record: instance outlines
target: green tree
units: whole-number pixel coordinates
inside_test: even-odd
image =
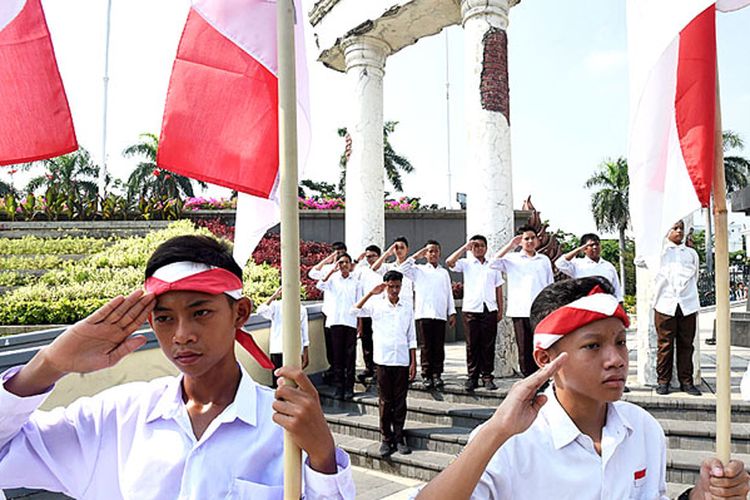
[[[343,198],[343,193],[338,189],[337,185],[323,181],[318,182],[308,179],[300,181],[299,192],[299,196],[306,197],[307,195],[306,189],[310,190],[312,195],[314,193],[323,198]]]
[[[608,160],[601,163],[595,173],[585,182],[584,187],[597,190],[592,193],[591,200],[592,214],[598,230],[602,232],[617,232],[619,236],[619,259],[620,277],[623,288],[627,287],[625,268],[625,231],[630,222],[629,207],[629,182],[627,160],[621,157],[615,160]]]
[[[386,121],[383,130],[384,154],[384,168],[386,177],[393,187],[396,192],[403,192],[402,173],[409,173],[413,172],[414,168],[410,161],[405,157],[396,153],[389,140],[389,136],[395,131],[398,121]],[[345,192],[346,178],[346,169],[351,151],[351,138],[346,128],[339,128],[337,134],[345,140],[345,148],[340,158],[340,175],[338,188],[341,193]]]
[[[99,167],[93,163],[87,150],[81,147],[72,153],[31,163],[26,168],[32,169],[40,165],[46,172],[31,179],[25,188],[27,192],[34,192],[42,188],[52,188],[65,195],[81,195],[89,199],[96,199],[98,195],[97,179],[99,174]]]
[[[126,183],[128,200],[133,201],[140,197],[177,198],[194,196],[194,189],[190,178],[159,168],[156,162],[159,138],[153,133],[142,133],[139,142],[128,147],[123,152],[123,156],[130,158],[134,157],[141,160],[128,178]],[[202,188],[208,187],[206,183],[197,181]]]
[[[726,192],[730,193],[746,187],[748,183],[748,175],[750,175],[750,161],[743,157],[738,155],[724,155],[724,166],[726,182]],[[744,148],[744,141],[737,133],[730,130],[727,130],[722,132],[722,144],[724,153],[734,150],[742,151]]]
[[[0,181],[0,196],[4,196],[9,194],[13,194],[15,191],[10,184],[3,181]]]
[[[625,275],[626,281],[623,285],[624,295],[635,295],[635,279],[636,269],[634,264],[635,252],[635,245],[633,239],[626,239],[625,246],[624,259]],[[618,240],[608,239],[601,241],[601,257],[611,262],[619,261],[621,256]]]

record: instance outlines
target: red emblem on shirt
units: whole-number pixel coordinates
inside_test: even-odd
[[[643,469],[638,471],[635,471],[634,474],[634,479],[637,480],[644,478],[646,475],[646,468]]]

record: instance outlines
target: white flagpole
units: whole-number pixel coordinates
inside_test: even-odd
[[[730,373],[730,337],[729,333],[730,319],[729,303],[728,242],[728,230],[722,132],[718,68],[716,74],[715,147],[713,192],[714,202],[715,238],[715,285],[716,307],[716,443],[717,457],[725,464],[729,463],[731,450],[731,396]]]
[[[108,170],[107,169],[107,126],[108,104],[109,63],[110,34],[111,28],[111,20],[112,0],[107,0],[107,7],[105,43],[104,77],[103,75],[103,106],[102,129],[102,160],[101,169],[99,175],[99,195],[103,198],[106,194]]]
[[[295,14],[293,0],[277,0],[278,74],[279,128],[279,158],[280,186],[282,303],[283,365],[299,367],[301,363],[300,314],[299,288],[300,280],[299,255],[298,182],[296,110],[294,21]],[[284,437],[284,499],[289,500],[298,500],[301,495],[301,451],[286,431]],[[285,379],[285,384],[292,382]]]

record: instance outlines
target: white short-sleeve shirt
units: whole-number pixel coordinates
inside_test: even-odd
[[[657,272],[655,278],[654,309],[663,314],[673,316],[676,312],[677,307],[679,304],[682,314],[687,315],[697,312],[700,307],[697,284],[699,265],[699,258],[695,250],[682,244],[678,245],[668,242],[661,256],[660,267]]]
[[[488,260],[481,262],[470,253],[465,257],[457,260],[451,270],[455,272],[461,272],[464,276],[464,288],[462,312],[482,313],[485,305],[489,311],[498,311],[498,306],[496,292],[496,288],[501,286],[504,282],[499,272],[491,268]]]
[[[529,256],[522,252],[512,252],[490,262],[490,268],[500,271],[505,272],[508,280],[507,303],[506,315],[510,317],[517,318],[529,318],[531,306],[536,297],[543,289],[554,281],[551,263],[548,257],[538,252],[533,256]]]
[[[601,257],[598,261],[594,261],[587,256],[567,260],[565,256],[561,256],[554,262],[557,269],[571,278],[579,278],[593,276],[601,276],[608,280],[612,285],[615,292],[614,294],[618,301],[622,302],[624,297],[618,274],[613,264]]]
[[[361,310],[372,318],[373,342],[373,360],[375,364],[387,366],[410,366],[410,349],[417,349],[414,321],[414,313],[411,305],[400,300],[395,304],[391,303],[384,292],[382,295],[371,297]]]
[[[281,308],[282,304],[280,300],[275,300],[269,304],[262,304],[258,309],[257,313],[271,322],[270,336],[269,341],[269,353],[283,353],[282,316]],[[303,304],[300,308],[300,325],[301,347],[309,346],[308,321],[308,317],[307,310]]]
[[[414,258],[408,258],[400,267],[401,272],[413,282],[415,297],[415,319],[430,319],[447,320],[448,316],[456,314],[451,281],[448,271],[440,265],[434,266],[430,264],[416,264]]]

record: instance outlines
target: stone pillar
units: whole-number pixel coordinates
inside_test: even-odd
[[[491,253],[497,250],[513,236],[513,214],[510,147],[509,86],[507,55],[507,33],[509,0],[461,0],[462,23],[465,36],[465,103],[467,138],[467,155],[464,172],[465,177],[471,181],[466,184],[467,200],[467,236],[479,233],[487,237]],[[510,322],[506,320],[499,325],[496,349],[496,376],[511,376],[518,363],[513,331]]]
[[[352,98],[347,129],[351,138],[351,153],[347,165],[346,182],[345,238],[350,252],[354,255],[362,251],[369,243],[383,246],[385,233],[384,222],[384,212],[383,105],[383,78],[386,58],[391,48],[382,40],[369,36],[356,36],[343,41],[347,79]]]
[[[657,382],[656,376],[657,346],[657,336],[654,324],[653,299],[653,272],[649,269],[636,266],[636,302],[637,324],[637,367],[638,385],[645,386],[655,386]]]

